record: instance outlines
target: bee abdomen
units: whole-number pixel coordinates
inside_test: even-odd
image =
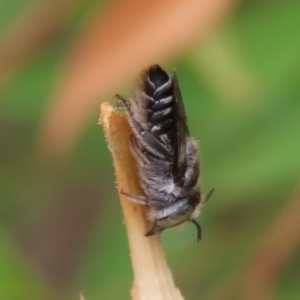
[[[154,135],[159,136],[168,133],[174,129],[174,125],[173,114],[176,103],[174,95],[174,91],[172,78],[162,69],[156,64],[146,71],[146,77],[143,78],[144,86],[144,90],[147,97],[151,103],[148,108],[148,120],[150,127],[150,132]]]
[[[155,124],[151,126],[150,132],[154,135],[157,135],[155,136],[166,134],[170,132],[174,129],[174,123],[172,119],[167,119],[167,120],[159,122],[156,122]]]

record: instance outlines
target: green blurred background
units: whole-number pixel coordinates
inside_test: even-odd
[[[246,292],[251,285],[253,274],[268,274],[264,287],[272,290],[271,299],[300,299],[300,253],[299,218],[285,211],[299,200],[300,158],[300,2],[296,0],[280,1],[249,1],[240,3],[205,39],[195,43],[182,55],[160,63],[170,71],[176,67],[186,108],[191,133],[200,143],[202,166],[202,189],[205,194],[211,187],[217,188],[211,200],[205,205],[199,218],[203,232],[203,243],[196,244],[195,228],[191,225],[164,232],[162,236],[167,258],[176,282],[186,299],[260,299]],[[0,103],[0,299],[79,299],[78,290],[84,291],[86,300],[97,299],[129,299],[133,276],[120,204],[118,199],[111,159],[101,128],[98,124],[98,110],[93,111],[69,156],[57,164],[42,158],[36,152],[37,138],[53,88],[60,73],[60,66],[80,29],[91,17],[96,7],[105,10],[107,3],[89,0],[80,2],[65,18],[63,25],[29,58],[16,64],[10,77],[1,78]],[[28,0],[2,0],[0,6],[0,48],[6,47],[1,38],[23,9],[32,3]],[[282,237],[296,232],[291,238],[290,246],[285,247]],[[128,97],[131,85],[116,90]],[[274,262],[267,265],[268,270],[261,270],[268,259],[274,256]],[[282,229],[281,222],[285,225],[283,233],[276,230],[276,223]],[[273,233],[274,237],[264,249],[264,244]],[[255,263],[258,255],[263,263]]]

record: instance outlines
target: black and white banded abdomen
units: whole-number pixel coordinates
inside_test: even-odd
[[[141,75],[139,84],[134,92],[130,102],[131,102],[133,116],[135,120],[139,122],[143,129],[147,131],[157,139],[164,143],[169,152],[172,152],[171,145],[172,141],[171,141],[174,134],[174,128],[175,120],[174,111],[176,104],[176,100],[174,94],[172,77],[157,65],[155,65]]]

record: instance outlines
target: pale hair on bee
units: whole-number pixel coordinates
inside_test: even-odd
[[[145,236],[150,236],[161,232],[165,229],[177,226],[187,221],[193,222],[197,226],[198,240],[201,241],[201,228],[195,219],[200,211],[201,204],[210,197],[214,189],[203,199],[201,195],[199,183],[200,169],[200,163],[197,143],[189,134],[184,106],[175,70],[171,76],[158,65],[152,65],[141,74],[131,97],[129,101],[117,94],[118,104],[125,107],[133,134],[130,137],[131,150],[137,162],[141,184],[147,196],[133,195],[128,191],[120,190],[129,200],[149,207],[148,218],[154,222],[154,226]]]

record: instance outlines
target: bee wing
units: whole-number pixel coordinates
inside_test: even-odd
[[[184,175],[186,168],[186,158],[185,160],[186,142],[187,138],[189,135],[189,131],[187,125],[187,119],[183,102],[178,82],[175,70],[172,77],[173,82],[174,94],[176,103],[176,107],[174,111],[176,123],[176,126],[174,140],[174,163],[172,172],[174,179],[175,184],[179,185],[183,185],[182,178]]]

